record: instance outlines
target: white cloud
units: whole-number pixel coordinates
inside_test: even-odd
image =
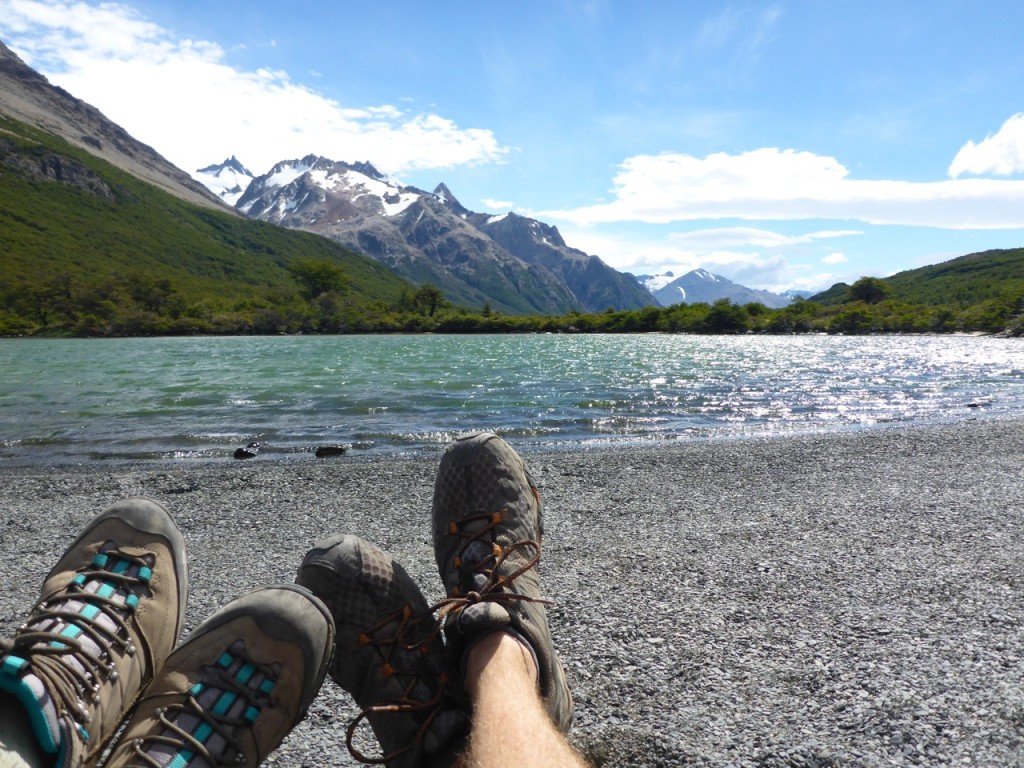
[[[746,247],[783,248],[809,244],[820,239],[830,239],[863,234],[860,230],[825,230],[796,235],[788,235],[764,229],[751,227],[723,227],[673,233],[668,237],[673,243],[708,248]]]
[[[822,263],[833,265],[847,262],[848,260],[845,254],[838,252],[834,252],[821,259]]]
[[[988,229],[1024,227],[1024,182],[982,179],[911,182],[891,180],[858,180],[849,178],[849,171],[835,158],[790,149],[764,148],[738,154],[716,153],[703,158],[677,153],[633,156],[624,161],[614,179],[613,201],[575,209],[542,211],[542,215],[586,226],[601,223],[630,221],[656,223],[732,218],[766,221],[827,220],[854,220],[868,223],[925,226],[950,229]]]
[[[977,144],[969,140],[957,153],[948,170],[950,177],[956,178],[964,174],[980,175],[989,174],[1005,176],[1024,172],[1024,114],[1018,113],[1007,120],[996,134],[988,136]]]
[[[514,207],[511,201],[498,200],[489,198],[484,198],[482,201],[487,208],[491,210],[507,211],[511,211]]]
[[[662,274],[669,271],[678,276],[694,269],[705,269],[750,287],[780,292],[792,288],[818,291],[846,277],[827,272],[814,272],[817,267],[805,256],[795,256],[788,253],[766,253],[772,246],[784,243],[806,243],[812,240],[860,232],[829,232],[823,231],[791,236],[750,228],[726,228],[660,236],[648,234],[604,234],[593,228],[575,228],[570,226],[560,230],[568,245],[598,256],[614,268],[635,274]],[[742,232],[750,235],[745,241],[741,237]],[[766,249],[757,241],[770,243]]]
[[[279,160],[313,153],[339,160],[370,160],[387,173],[503,161],[508,151],[488,129],[462,127],[437,114],[411,113],[387,104],[352,109],[292,81],[287,73],[265,69],[244,72],[232,66],[223,48],[211,42],[179,39],[126,6],[111,3],[95,6],[80,3],[27,0],[0,0],[0,33],[28,64],[74,95],[101,109],[107,116],[188,172],[233,154],[259,174]]]

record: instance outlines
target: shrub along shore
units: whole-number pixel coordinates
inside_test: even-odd
[[[777,334],[822,333],[863,334],[920,333],[974,333],[1024,335],[1024,300],[1011,297],[989,299],[969,306],[911,304],[895,300],[827,305],[799,299],[784,308],[772,309],[758,303],[734,304],[730,300],[597,313],[571,312],[556,316],[503,314],[485,306],[479,311],[451,305],[422,288],[405,293],[397,301],[365,303],[343,295],[324,292],[311,301],[288,295],[271,298],[253,298],[226,304],[215,302],[186,303],[168,286],[131,286],[112,283],[103,287],[102,296],[83,297],[81,305],[26,295],[0,302],[0,336],[45,336],[112,337],[190,335],[361,334],[410,333],[618,333],[656,332],[718,334],[754,333]]]

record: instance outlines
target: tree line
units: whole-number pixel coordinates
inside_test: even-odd
[[[714,334],[762,333],[775,334],[823,333],[844,334],[978,332],[1024,335],[1024,294],[1012,291],[968,305],[927,305],[906,303],[889,297],[888,286],[877,278],[864,278],[849,287],[842,303],[826,305],[802,299],[777,310],[758,303],[737,304],[728,300],[596,313],[570,312],[559,316],[503,314],[485,303],[479,310],[453,305],[435,285],[408,286],[393,300],[367,302],[356,295],[343,268],[328,260],[298,259],[289,268],[292,284],[233,300],[191,296],[178,289],[171,279],[130,272],[86,283],[67,274],[57,274],[40,283],[0,285],[0,335],[116,336],[282,334],[314,333],[619,333],[652,332]]]

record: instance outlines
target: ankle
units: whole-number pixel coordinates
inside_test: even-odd
[[[507,632],[497,631],[486,635],[474,643],[467,651],[465,667],[465,683],[467,691],[473,699],[477,698],[480,687],[485,684],[489,677],[521,679],[536,689],[538,682],[538,669],[532,650],[519,638]]]

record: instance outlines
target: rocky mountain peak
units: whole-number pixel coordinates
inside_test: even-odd
[[[254,175],[239,161],[235,155],[232,155],[229,159],[224,162],[224,167],[229,168],[237,172],[245,175],[251,178]]]
[[[406,210],[425,193],[403,186],[368,162],[342,162],[311,154],[302,158],[278,162],[268,173],[254,179],[235,204],[236,208],[248,216],[291,227],[306,228],[324,235],[342,222],[369,216],[394,216]]]
[[[630,277],[608,267],[598,258],[567,247],[556,227],[512,213],[497,217],[467,209],[443,182],[430,193],[403,184],[366,162],[337,162],[311,154],[301,159],[279,162],[268,174],[255,178],[236,203],[236,209],[250,217],[321,234],[384,263],[416,283],[430,282],[442,289],[451,300],[473,307],[489,303],[501,312],[558,313],[576,308],[592,311],[613,307],[631,309],[653,304],[655,300]]]
[[[646,283],[657,301],[663,306],[670,306],[680,303],[711,303],[720,299],[728,299],[735,304],[760,303],[771,308],[778,308],[788,305],[792,298],[767,291],[754,289],[735,283],[727,278],[704,269],[695,269],[666,283],[663,282],[664,278],[671,277],[671,272],[661,276],[645,276],[636,279]]]
[[[360,161],[349,164],[341,163],[341,165],[346,165],[352,170],[361,173],[369,178],[384,182],[393,183],[392,179],[378,170],[374,165],[368,161]]]
[[[488,217],[479,224],[480,228],[515,251],[520,251],[525,248],[535,249],[540,248],[569,249],[556,227],[513,212]]]
[[[221,163],[208,166],[198,170],[193,174],[193,178],[200,182],[208,189],[216,194],[229,205],[234,206],[251,183],[254,175],[233,155]]]
[[[216,174],[227,170],[253,178],[253,174],[239,161],[235,155],[232,156],[220,163],[210,165],[196,171],[199,174]]]
[[[469,209],[465,208],[446,185],[447,184],[441,183],[434,189],[433,194],[445,207],[460,217],[467,217],[472,213]]]

